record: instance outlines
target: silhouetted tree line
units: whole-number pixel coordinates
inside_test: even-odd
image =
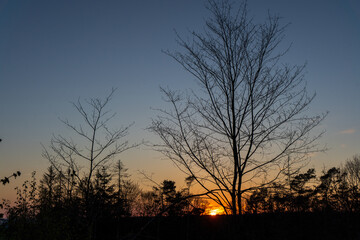
[[[317,177],[314,169],[310,169],[306,172],[289,177],[289,181],[284,184],[273,184],[271,187],[255,189],[246,200],[246,212],[255,213],[271,213],[294,212],[360,212],[360,157],[355,155],[352,159],[347,161],[343,167],[339,168],[334,167],[322,172],[321,176]]]
[[[8,223],[2,226],[1,233],[9,239],[119,239],[131,231],[126,223],[129,217],[151,217],[164,216],[168,217],[189,216],[200,216],[207,207],[207,202],[198,197],[192,197],[188,187],[178,191],[174,181],[166,180],[149,191],[142,191],[137,184],[132,182],[120,160],[113,169],[104,167],[97,170],[88,190],[86,180],[75,182],[75,174],[69,170],[65,172],[56,172],[51,165],[38,183],[34,172],[31,179],[24,182],[22,186],[17,188],[17,198],[13,205],[5,201],[8,217]],[[322,172],[321,176],[317,177],[314,169],[289,177],[285,184],[274,184],[270,187],[257,189],[250,194],[245,201],[244,213],[253,214],[271,213],[271,214],[316,212],[339,213],[347,212],[360,213],[360,156],[356,156],[347,161],[343,167],[330,169]]]
[[[177,192],[175,181],[165,180],[150,191],[141,191],[139,186],[131,181],[120,160],[113,169],[109,167],[103,167],[97,170],[94,178],[91,182],[89,189],[85,178],[80,181],[75,180],[75,173],[69,169],[65,172],[56,172],[51,165],[38,182],[34,171],[31,179],[24,182],[22,186],[16,188],[17,196],[15,203],[4,202],[7,213],[8,221],[2,232],[9,239],[119,239],[127,227],[120,224],[123,218],[134,216],[172,216],[199,215],[205,211],[206,202],[190,195],[188,187]]]

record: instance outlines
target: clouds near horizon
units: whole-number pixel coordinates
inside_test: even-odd
[[[340,131],[341,134],[352,134],[356,132],[356,129],[351,128],[349,129],[348,129]]]

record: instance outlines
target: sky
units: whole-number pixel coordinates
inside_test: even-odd
[[[161,0],[105,1],[71,0],[58,1],[52,0],[26,0],[8,1],[0,0],[0,139],[0,178],[19,170],[23,175],[6,186],[0,186],[0,198],[14,198],[11,189],[28,179],[32,171],[38,171],[38,179],[49,164],[41,155],[44,146],[48,145],[53,134],[71,135],[58,118],[67,119],[76,125],[82,122],[70,103],[80,98],[105,97],[113,87],[118,89],[108,108],[117,114],[111,125],[115,128],[134,123],[126,138],[134,144],[143,141],[156,142],[157,138],[146,130],[157,113],[154,108],[168,108],[161,96],[159,86],[180,90],[196,88],[193,77],[185,71],[172,59],[161,51],[166,50],[180,50],[176,42],[176,32],[185,39],[190,36],[189,31],[202,31],[205,19],[209,16],[203,0]],[[293,46],[283,60],[286,64],[307,64],[305,78],[310,93],[316,93],[316,97],[308,113],[330,113],[318,129],[327,131],[319,143],[329,148],[326,152],[313,155],[307,167],[315,167],[320,171],[324,168],[339,165],[356,154],[360,154],[360,60],[360,1],[354,0],[303,0],[299,1],[277,0],[248,0],[249,14],[257,21],[263,21],[268,12],[281,15],[283,24],[291,23],[287,28],[284,43]],[[120,155],[121,159],[136,182],[143,183],[139,170],[148,172],[157,182],[166,179],[176,180],[179,187],[184,186],[183,176],[170,161],[147,146],[143,145]]]

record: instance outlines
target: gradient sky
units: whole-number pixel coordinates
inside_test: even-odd
[[[3,140],[0,144],[0,178],[19,169],[24,175],[5,187],[0,186],[0,198],[11,197],[10,190],[19,185],[35,170],[39,172],[38,178],[49,163],[41,157],[42,145],[47,146],[53,134],[68,133],[58,118],[64,118],[76,124],[81,123],[70,103],[78,98],[105,97],[113,86],[118,89],[109,108],[118,114],[112,124],[113,128],[135,122],[127,138],[133,142],[158,140],[145,129],[156,114],[151,108],[167,107],[161,99],[159,86],[181,89],[196,87],[193,77],[182,69],[178,64],[160,50],[177,50],[174,29],[183,37],[189,36],[188,30],[201,30],[208,13],[202,0],[135,0],[131,1],[45,0],[24,0],[8,1],[0,0],[0,136]],[[310,113],[330,112],[320,128],[327,131],[320,143],[330,148],[327,152],[313,155],[308,167],[315,167],[320,171],[325,167],[337,166],[360,151],[360,0],[303,0],[299,1],[277,0],[248,0],[250,14],[256,21],[265,19],[268,10],[281,16],[284,24],[291,23],[286,32],[285,44],[293,43],[291,50],[283,59],[285,63],[300,64],[307,62],[305,78],[310,92],[316,92],[317,96],[311,106]],[[120,156],[135,181],[141,182],[138,170],[154,173],[154,180],[175,179],[179,187],[184,186],[183,177],[169,161],[147,147],[142,146]]]

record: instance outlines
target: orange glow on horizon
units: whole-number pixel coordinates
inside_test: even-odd
[[[212,210],[210,212],[211,217],[212,216],[216,216],[217,214],[217,213],[216,209]]]
[[[215,216],[218,215],[222,215],[224,214],[224,210],[222,208],[218,207],[215,207],[207,209],[206,210],[204,214],[205,215]]]

